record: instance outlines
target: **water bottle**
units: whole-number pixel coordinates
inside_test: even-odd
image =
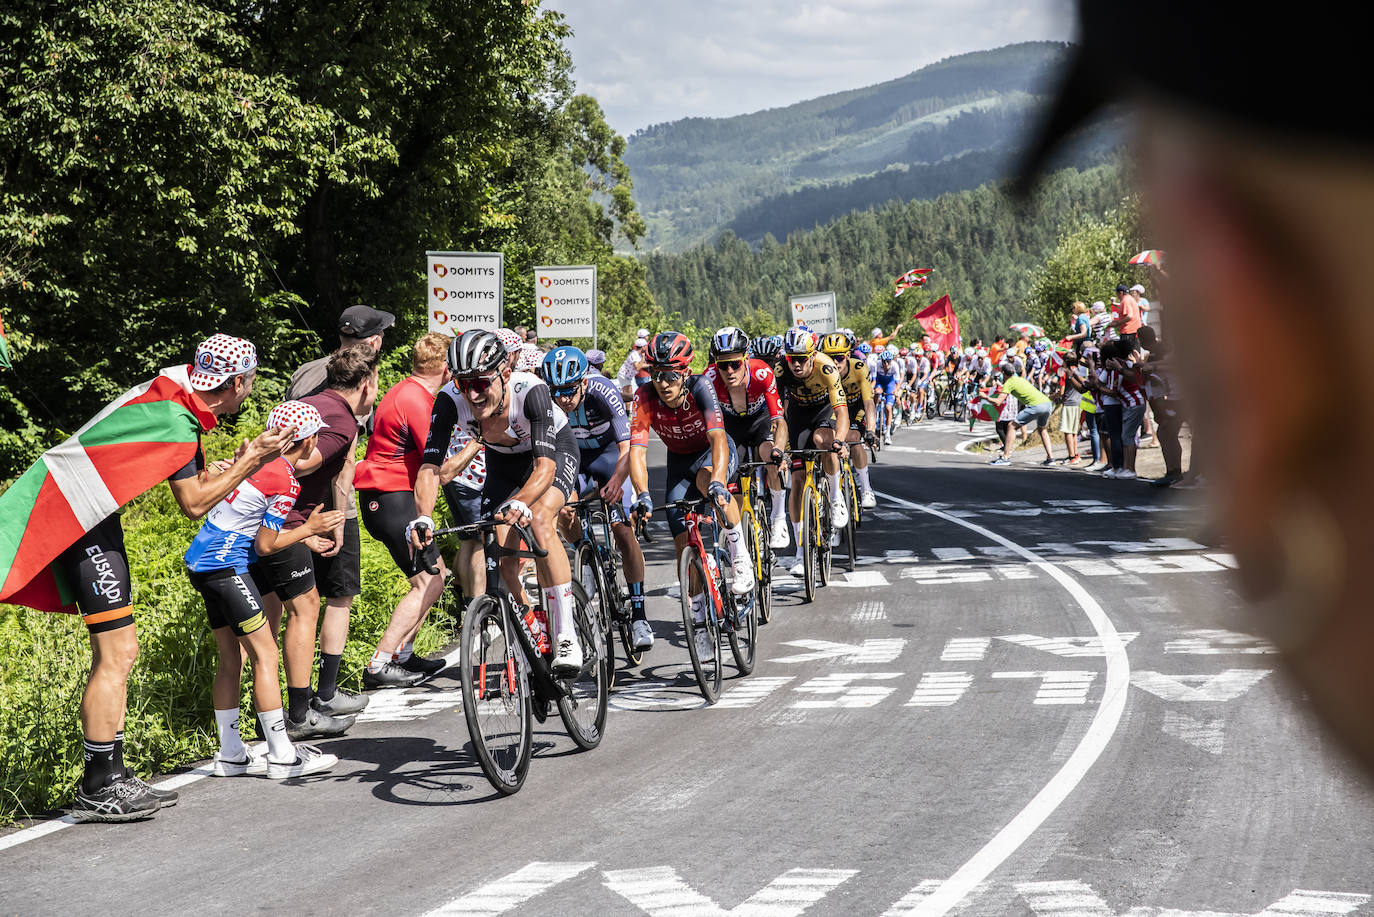
[[[530,634],[537,650],[541,654],[547,654],[550,648],[546,616],[542,609],[522,605],[522,617],[526,627]]]

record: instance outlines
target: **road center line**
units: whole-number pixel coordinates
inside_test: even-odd
[[[1010,549],[1054,579],[1076,600],[1095,630],[1106,656],[1106,680],[1103,698],[1083,738],[1063,766],[1017,815],[912,911],[912,917],[937,917],[947,914],[1017,850],[1041,826],[1077,786],[1111,741],[1123,714],[1130,678],[1130,665],[1121,636],[1097,601],[1073,578],[1057,566],[1024,547],[991,530],[936,509],[875,491],[879,498],[909,509],[916,510],[965,528]]]

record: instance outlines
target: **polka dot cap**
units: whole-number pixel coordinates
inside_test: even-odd
[[[217,333],[202,343],[197,348],[189,377],[193,389],[203,391],[214,389],[233,376],[249,372],[257,367],[256,348],[251,342],[225,334]]]
[[[522,346],[522,338],[512,330],[505,328],[499,328],[495,332],[503,345],[508,355],[521,350]]]
[[[542,361],[543,353],[537,345],[530,343],[522,343],[520,347],[520,354],[515,367],[517,371],[536,372]]]
[[[312,405],[299,401],[289,401],[279,405],[272,410],[267,421],[267,429],[295,426],[297,430],[293,441],[299,441],[327,427],[317,409]]]

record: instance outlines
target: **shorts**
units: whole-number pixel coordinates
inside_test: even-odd
[[[818,405],[805,405],[789,402],[785,413],[785,417],[792,446],[796,449],[808,448],[808,434],[820,429],[835,429],[834,411],[828,403]]]
[[[132,586],[119,513],[112,513],[58,556],[56,566],[72,591],[76,602],[90,633],[101,633],[132,625]]]
[[[261,628],[266,622],[262,609],[262,598],[251,576],[239,573],[231,568],[204,572],[186,571],[191,583],[202,596],[205,602],[207,617],[212,630],[230,626],[236,636],[244,637]]]
[[[454,481],[443,485],[443,493],[455,526],[463,526],[475,523],[481,516],[481,491],[461,486]],[[460,541],[470,540],[475,541],[480,540],[480,533],[458,534]]]
[[[1124,444],[1134,446],[1137,436],[1141,430],[1147,405],[1143,403],[1133,406],[1122,405],[1122,440]]]
[[[534,453],[505,453],[487,449],[487,475],[481,494],[480,510],[482,517],[488,517],[522,488],[533,472]],[[561,490],[566,500],[576,492],[577,470],[580,464],[580,451],[571,427],[566,426],[557,433],[554,478],[551,486]]]
[[[866,418],[862,400],[854,400],[848,402],[848,410],[850,421],[850,429],[851,433],[857,432],[861,435],[867,431]]]
[[[1060,422],[1060,432],[1067,434],[1077,434],[1079,427],[1082,410],[1080,405],[1071,405],[1065,404],[1062,408]]]
[[[686,517],[683,511],[671,505],[678,500],[707,497],[695,487],[696,474],[702,469],[714,467],[712,463],[712,451],[709,447],[699,453],[668,453],[665,476],[665,503],[670,533],[675,536],[686,532]],[[727,436],[726,440],[729,450],[727,480],[734,478],[738,470],[738,456],[734,442]]]
[[[417,557],[413,557],[410,543],[406,537],[406,528],[415,517],[415,505],[413,491],[386,492],[373,490],[360,490],[358,494],[361,520],[371,537],[385,546],[399,569],[408,580],[422,571]]]
[[[723,423],[726,434],[735,444],[738,449],[752,449],[771,439],[772,419],[765,410],[756,415],[745,417],[738,417],[728,414],[724,415]]]
[[[1034,422],[1036,430],[1044,429],[1048,424],[1053,407],[1052,403],[1046,401],[1040,404],[1023,408],[1016,416],[1015,421],[1018,426],[1026,427]]]
[[[260,595],[274,594],[283,602],[304,594],[316,588],[315,569],[310,549],[302,541],[269,555],[261,556],[249,566],[249,574],[256,586]]]
[[[343,546],[335,556],[325,556],[311,552],[310,557],[313,563],[316,583],[323,598],[351,598],[361,594],[361,544],[358,518],[345,518]]]
[[[582,494],[594,488],[599,489],[609,483],[619,459],[620,452],[618,444],[613,443],[600,450],[586,450],[582,452],[575,493]],[[628,519],[631,501],[625,498],[625,489],[622,485],[620,502],[608,502],[611,523],[625,523]]]

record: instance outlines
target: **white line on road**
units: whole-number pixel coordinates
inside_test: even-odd
[[[961,698],[973,682],[973,676],[965,672],[926,672],[922,677],[912,697],[904,706],[913,707],[930,707],[951,706]]]
[[[745,680],[734,685],[723,693],[716,704],[708,708],[714,710],[733,708],[744,708],[756,706],[784,685],[794,680],[794,676],[782,676],[778,677],[756,677]]]
[[[508,875],[480,887],[428,913],[425,917],[495,917],[566,881],[595,866],[595,862],[533,862]]]
[[[1097,675],[1095,671],[1017,671],[1015,672],[993,672],[991,677],[997,679],[1041,679],[1041,685],[1033,701],[1037,705],[1080,705],[1086,703],[1088,693]]]
[[[791,869],[732,910],[727,911],[711,899],[688,885],[671,866],[603,871],[606,886],[652,917],[726,917],[733,914],[739,917],[795,917],[854,875],[858,870],[824,869]]]
[[[1267,676],[1272,670],[1254,669],[1229,669],[1221,673],[1194,675],[1168,675],[1154,671],[1143,670],[1132,673],[1131,684],[1169,702],[1226,702],[1242,696]]]
[[[813,652],[771,659],[772,663],[801,663],[824,660],[830,660],[853,664],[889,663],[897,659],[903,651],[908,641],[904,638],[870,638],[857,645],[820,640],[807,639],[782,641],[781,645],[800,647]]]
[[[1115,913],[1091,887],[1078,880],[1019,883],[1014,887],[1038,917],[1117,917]],[[1349,914],[1369,900],[1369,895],[1302,890],[1298,889],[1250,917],[1320,917]],[[1128,913],[1128,917],[1241,917],[1246,915],[1152,907],[1134,907]]]
[[[980,661],[985,658],[991,643],[991,638],[953,638],[948,640],[941,655],[941,661]]]
[[[1110,742],[1123,715],[1130,679],[1130,664],[1120,635],[1100,605],[1078,582],[1053,563],[997,533],[958,517],[892,495],[878,494],[882,499],[907,508],[917,510],[960,526],[1007,547],[1057,581],[1072,596],[1088,618],[1106,653],[1106,682],[1102,698],[1092,722],[1073,754],[1027,805],[957,871],[911,911],[914,917],[931,917],[948,914],[1012,854],[1044,823],[1081,781]]]

